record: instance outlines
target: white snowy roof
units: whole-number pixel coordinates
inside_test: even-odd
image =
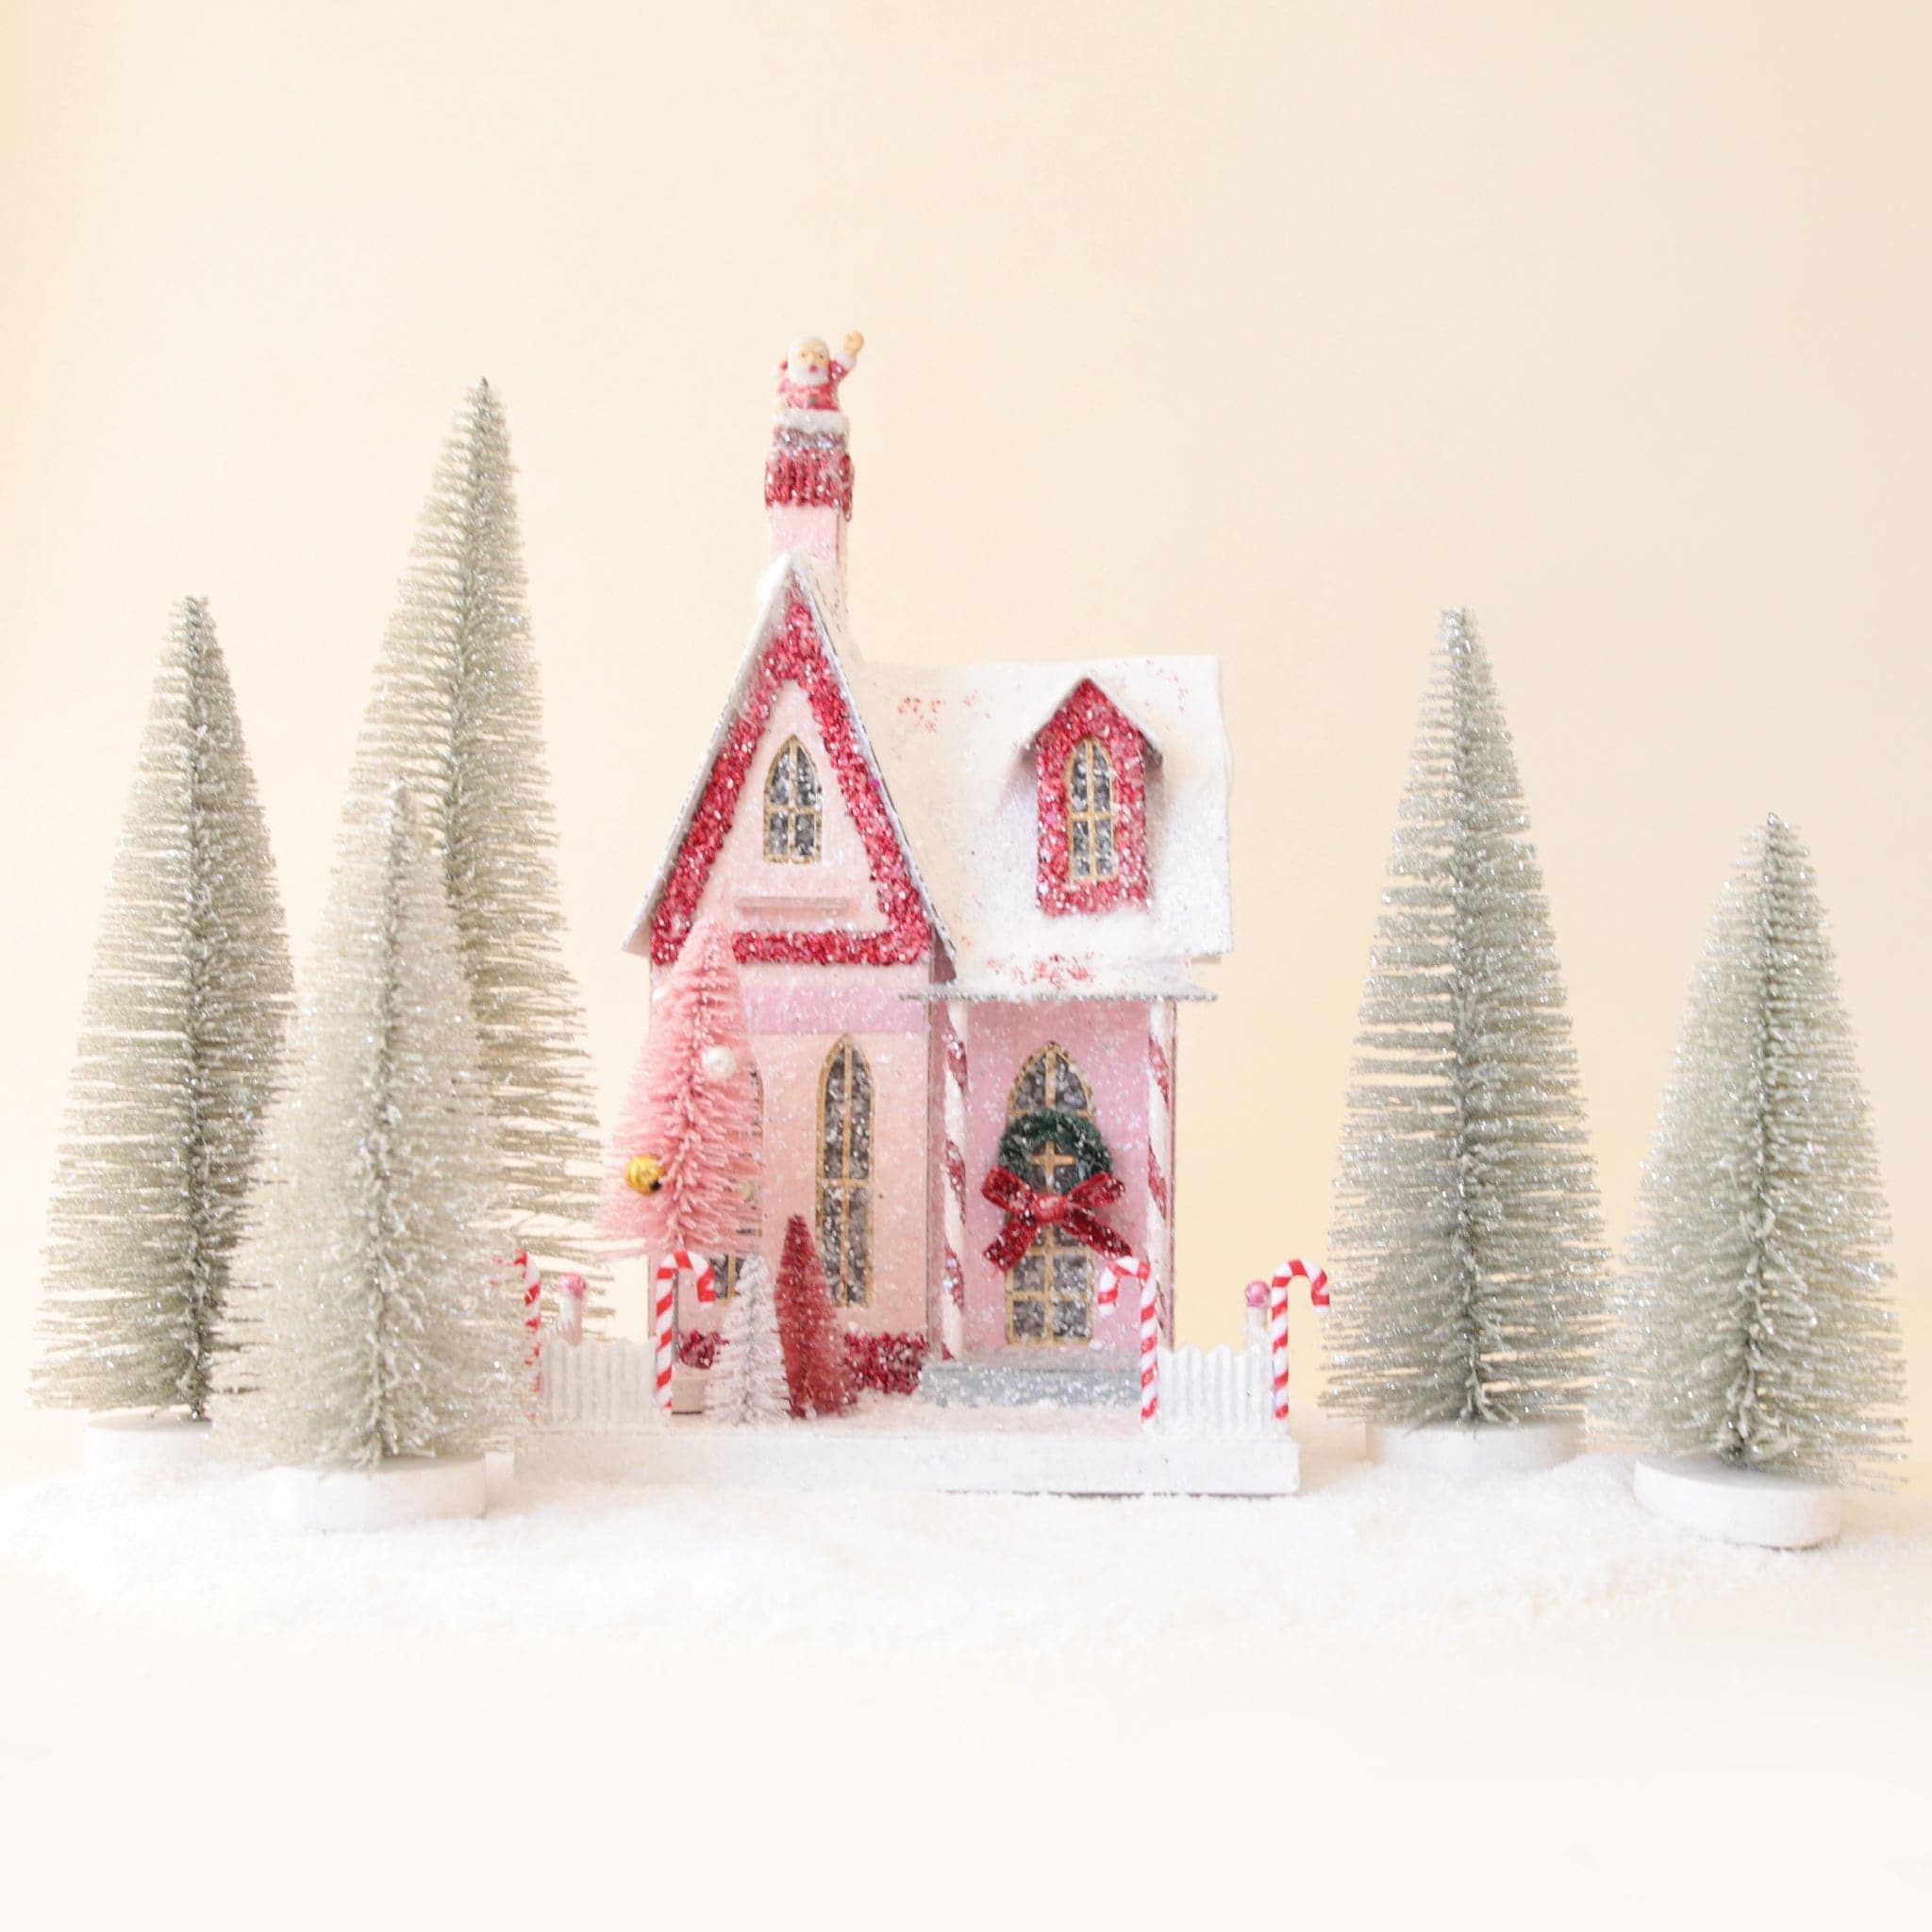
[[[950,940],[958,982],[933,994],[1011,999],[1208,997],[1190,978],[1190,961],[1224,953],[1232,943],[1227,818],[1230,763],[1216,659],[1204,656],[1063,663],[996,663],[941,668],[859,665],[850,670],[878,758]],[[1084,679],[1091,679],[1134,723],[1151,747],[1147,782],[1150,899],[1098,914],[1051,914],[1039,904],[1037,883],[1038,793],[1031,744]]]
[[[803,587],[829,641],[841,685],[858,720],[859,743],[881,783],[929,915],[954,962],[956,979],[930,989],[929,996],[1035,1001],[1095,998],[1209,998],[1191,978],[1191,961],[1221,956],[1233,943],[1227,810],[1231,766],[1216,658],[1196,656],[941,667],[869,664],[847,636],[838,576],[796,554],[774,564],[760,586],[760,612],[709,750],[626,944],[648,951],[648,923],[764,643],[782,618],[790,584]],[[1093,914],[1050,914],[1038,904],[1035,739],[1084,679],[1091,679],[1140,731],[1149,746],[1147,817],[1150,891],[1147,903]]]

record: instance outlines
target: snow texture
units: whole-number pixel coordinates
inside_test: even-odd
[[[1551,1913],[1580,1932],[1683,1922],[1904,1928],[1924,1918],[1932,1681],[1923,1665],[1932,1582],[1932,1502],[1921,1495],[1855,1496],[1843,1541],[1795,1555],[1706,1543],[1639,1509],[1621,1461],[1597,1457],[1517,1483],[1438,1485],[1344,1464],[1310,1443],[1306,1493],[1277,1503],[500,1487],[486,1520],[308,1536],[272,1520],[267,1477],[219,1471],[175,1484],[75,1474],[0,1486],[0,1572],[14,1659],[0,1762],[25,1924],[154,1923],[157,1876],[180,1865],[184,1807],[221,1825],[198,1924],[339,1928],[375,1923],[374,1897],[424,1925],[701,1924],[984,1932],[989,1925],[1431,1926]],[[814,1803],[761,1802],[749,1858],[729,1842],[749,1757]]]
[[[876,666],[862,660],[845,626],[841,589],[833,575],[801,555],[780,558],[761,581],[758,617],[692,790],[625,943],[631,951],[648,952],[650,920],[686,835],[706,775],[721,751],[765,646],[782,627],[793,588],[806,596],[827,641],[838,682],[858,721],[859,748],[880,783],[927,911],[953,958],[958,979],[941,990],[945,997],[1206,998],[1189,975],[1190,961],[1219,957],[1233,944],[1227,809],[1231,768],[1216,658],[1199,656],[1050,663],[991,663],[951,668]],[[1050,915],[1039,906],[1036,876],[1037,797],[1031,742],[1083,678],[1091,678],[1139,726],[1150,743],[1147,821],[1151,891],[1147,903],[1092,915]]]
[[[1923,1498],[1857,1496],[1841,1543],[1801,1557],[1704,1542],[1657,1521],[1635,1504],[1624,1458],[1593,1455],[1535,1477],[1473,1484],[1375,1471],[1330,1455],[1311,1455],[1306,1492],[1279,1500],[1015,1498],[499,1484],[488,1518],[345,1539],[303,1536],[272,1521],[265,1478],[217,1463],[194,1477],[60,1476],[0,1491],[0,1552],[129,1615],[192,1614],[201,1625],[434,1634],[571,1629],[578,1639],[649,1630],[672,1647],[695,1635],[726,1647],[804,1640],[842,1646],[860,1629],[869,1645],[1025,1653],[1038,1660],[1134,1651],[1166,1638],[1236,1637],[1260,1646],[1333,1628],[1378,1641],[1429,1636],[1451,1626],[1525,1630],[1548,1619],[1667,1618],[1717,1591],[1795,1591],[1906,1603],[1932,1589],[1932,1511]]]

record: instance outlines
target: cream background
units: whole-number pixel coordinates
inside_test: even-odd
[[[299,962],[316,920],[354,732],[416,510],[453,408],[479,372],[501,387],[515,439],[572,937],[609,1111],[641,1024],[645,968],[616,950],[736,661],[763,551],[759,480],[770,364],[793,332],[868,332],[847,399],[855,423],[854,624],[873,656],[930,660],[1209,649],[1223,655],[1237,760],[1238,950],[1182,1029],[1183,1331],[1208,1341],[1238,1332],[1241,1283],[1291,1249],[1320,1255],[1356,1001],[1438,607],[1471,602],[1491,644],[1545,863],[1613,1234],[1619,1238],[1711,900],[1746,822],[1772,805],[1799,822],[1819,861],[1887,1158],[1919,1437],[1932,1433],[1932,1214],[1928,1214],[1926,638],[1932,398],[1925,87],[1932,19],[1921,7],[1716,5],[706,7],[73,6],[10,0],[0,15],[0,749],[12,802],[6,845],[8,1077],[0,1124],[0,1220],[15,1244],[0,1341],[0,1418],[22,1425],[37,1242],[82,978],[168,605],[186,590],[212,598],[271,821]],[[1320,1379],[1307,1310],[1296,1325],[1298,1400]]]

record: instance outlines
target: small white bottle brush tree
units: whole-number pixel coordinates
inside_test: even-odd
[[[1793,829],[1774,815],[1754,830],[1719,900],[1645,1168],[1625,1263],[1607,1407],[1636,1446],[1670,1456],[1705,1456],[1724,1464],[1837,1485],[1899,1455],[1903,1446],[1903,1359],[1896,1317],[1887,1293],[1889,1222],[1870,1116],[1810,858]]]
[[[1467,611],[1445,612],[1394,841],[1362,1005],[1342,1141],[1329,1262],[1332,1305],[1324,1331],[1330,1408],[1390,1428],[1575,1422],[1594,1373],[1604,1295],[1599,1208],[1562,982],[1514,758],[1486,653]]]
[[[708,1421],[733,1425],[782,1422],[791,1416],[791,1403],[773,1282],[762,1256],[755,1254],[745,1259],[720,1328],[722,1346],[708,1377],[706,1414]]]
[[[473,1454],[507,1442],[515,1418],[524,1337],[520,1288],[503,1261],[503,1198],[477,1038],[436,853],[404,787],[396,784],[375,808],[352,814],[292,1044],[293,1079],[268,1120],[263,1163],[237,1273],[248,1287],[238,1302],[238,1437],[266,1461],[370,1470],[397,1458]]]
[[[41,1357],[32,1385],[40,1403],[90,1409],[168,1411],[198,1422],[208,1414],[223,1347],[231,1263],[263,1110],[277,1078],[291,988],[288,945],[266,833],[226,669],[206,602],[191,597],[179,604],[162,658],[91,974],[52,1200]]]

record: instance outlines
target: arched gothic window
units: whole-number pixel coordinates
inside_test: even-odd
[[[820,1086],[817,1218],[820,1250],[834,1302],[861,1307],[870,1304],[873,1277],[874,1090],[870,1068],[860,1049],[847,1037],[834,1046],[824,1066]]]
[[[1091,1254],[1080,1242],[1056,1226],[1047,1226],[1008,1275],[1006,1339],[1015,1342],[1056,1343],[1085,1342],[1092,1333],[1092,1277]],[[1009,1095],[1008,1117],[1047,1110],[1064,1110],[1093,1120],[1091,1090],[1063,1048],[1051,1042],[1025,1061]],[[1066,1194],[1076,1183],[1078,1171],[1074,1150],[1049,1141],[1019,1172],[1036,1191]]]
[[[1089,735],[1078,740],[1069,757],[1066,771],[1068,842],[1068,875],[1071,881],[1085,883],[1113,879],[1118,875],[1119,862],[1114,775],[1110,756],[1098,738]]]
[[[789,738],[773,759],[765,786],[764,856],[768,862],[816,863],[820,858],[822,847],[822,793],[814,762],[796,736]]]

